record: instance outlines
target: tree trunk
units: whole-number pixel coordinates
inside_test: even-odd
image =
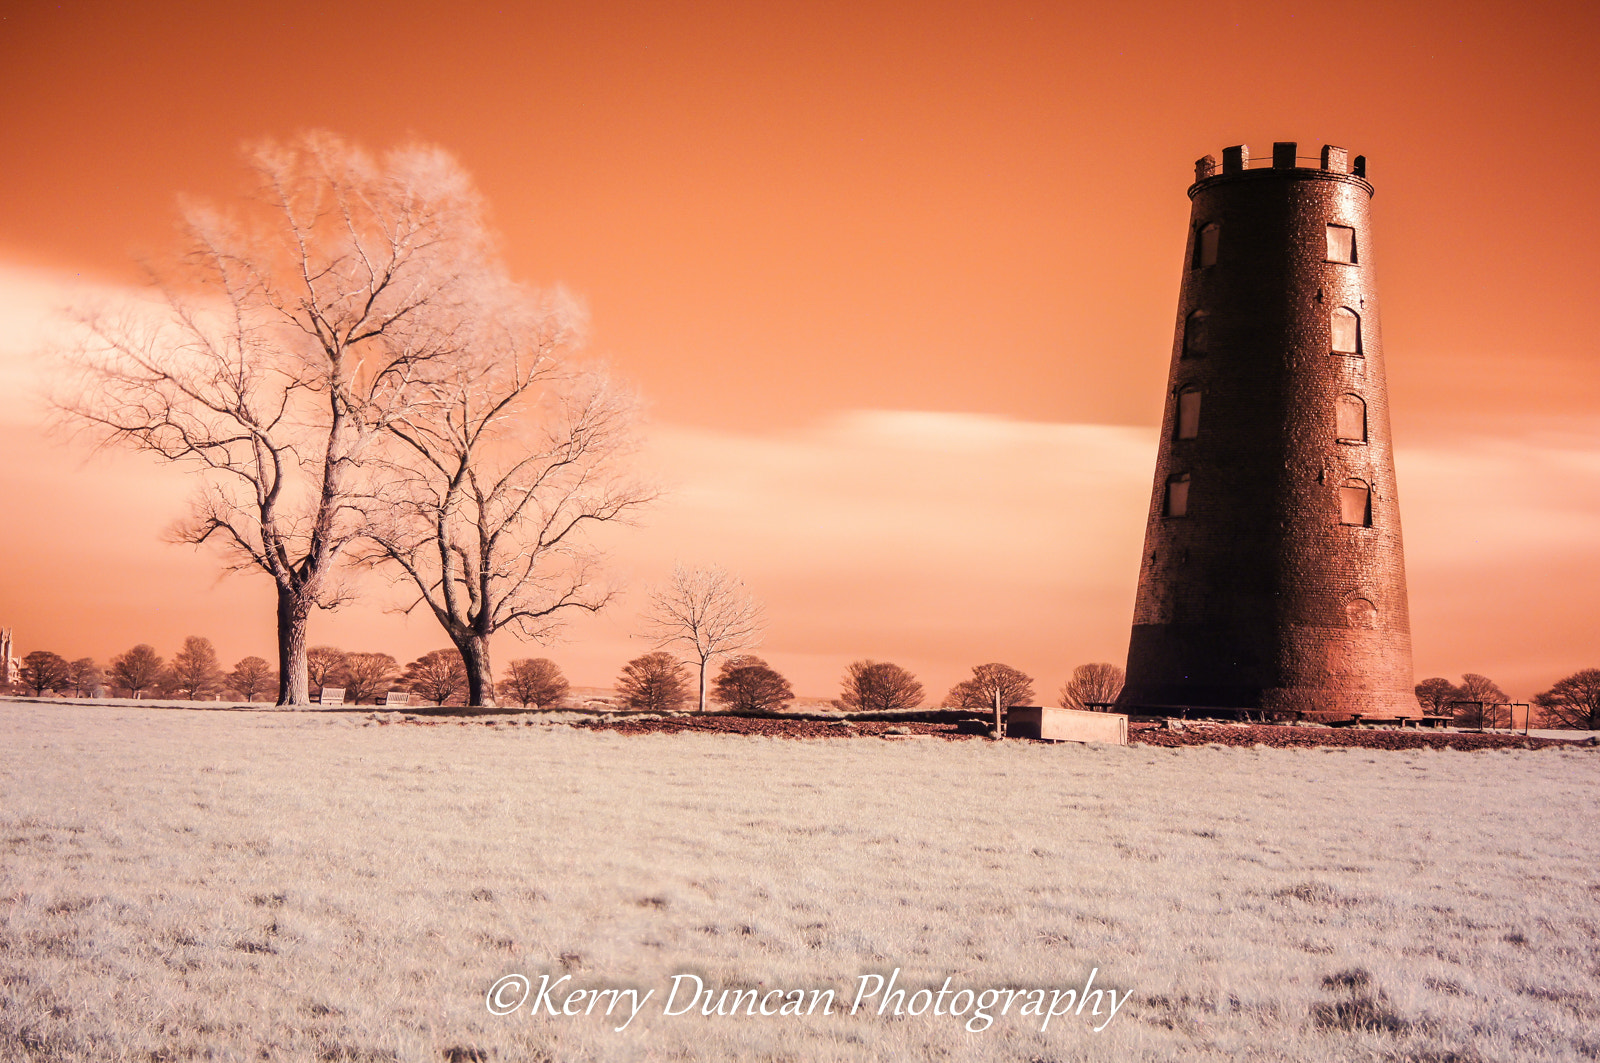
[[[1004,738],[1004,726],[1002,716],[1002,709],[1001,702],[1002,698],[1001,691],[997,688],[994,694],[994,710],[995,714],[994,735],[996,739]]]
[[[277,704],[281,706],[309,706],[306,634],[309,603],[300,601],[295,594],[279,586],[277,607],[277,627],[279,656],[279,692]]]
[[[462,656],[468,678],[468,707],[491,708],[498,706],[494,687],[488,637],[469,633],[456,644]]]
[[[702,658],[699,667],[699,712],[703,715],[707,710],[707,696],[706,675],[708,663],[708,658]]]

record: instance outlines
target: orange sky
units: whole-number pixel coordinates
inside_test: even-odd
[[[454,151],[490,201],[513,272],[527,281],[565,284],[588,302],[595,347],[652,402],[647,462],[674,490],[645,527],[614,539],[618,568],[636,591],[615,611],[548,650],[502,642],[498,658],[550,654],[580,683],[607,684],[636,652],[638,590],[680,558],[735,567],[770,605],[768,655],[807,694],[830,695],[851,658],[897,659],[940,693],[974,664],[999,658],[1033,673],[1045,701],[1076,663],[1124,657],[1175,305],[1193,159],[1231,143],[1339,143],[1368,156],[1419,676],[1481,670],[1523,697],[1600,658],[1593,601],[1600,570],[1600,384],[1587,256],[1600,242],[1594,198],[1600,14],[1593,5],[1189,4],[857,4],[246,5],[176,4],[136,13],[119,5],[11,2],[0,16],[0,91],[7,104],[0,200],[0,621],[16,630],[19,647],[107,657],[142,639],[169,655],[187,634],[209,634],[227,659],[271,652],[270,591],[260,579],[217,580],[212,558],[158,542],[189,492],[183,476],[127,456],[99,460],[39,434],[32,349],[74,282],[111,287],[136,281],[135,255],[169,247],[177,195],[224,199],[241,188],[240,142],[323,126],[377,148],[414,135]],[[446,641],[427,618],[401,621],[374,604],[314,618],[312,639],[409,658]]]

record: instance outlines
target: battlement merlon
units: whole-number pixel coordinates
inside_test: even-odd
[[[1195,181],[1188,191],[1191,200],[1201,186],[1223,180],[1245,178],[1255,179],[1286,176],[1340,181],[1355,184],[1365,189],[1370,197],[1373,193],[1372,185],[1366,180],[1366,157],[1358,155],[1351,159],[1346,148],[1333,145],[1323,145],[1318,159],[1298,157],[1298,144],[1294,142],[1274,142],[1270,160],[1261,160],[1253,168],[1248,145],[1237,145],[1224,148],[1220,168],[1214,155],[1207,154],[1195,162]],[[1319,165],[1303,166],[1298,163],[1314,161]]]

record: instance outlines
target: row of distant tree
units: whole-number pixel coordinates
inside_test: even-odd
[[[17,687],[42,697],[47,693],[76,697],[109,695],[132,698],[157,697],[187,700],[213,700],[226,695],[245,702],[269,699],[278,687],[278,677],[268,662],[259,656],[245,656],[230,669],[223,667],[209,638],[191,636],[169,662],[146,643],[113,657],[104,669],[91,657],[70,660],[52,651],[36,650],[23,657]],[[460,699],[468,690],[468,675],[461,655],[453,649],[430,651],[402,668],[389,653],[351,652],[329,646],[317,646],[306,653],[314,689],[340,688],[347,703],[378,702],[392,691],[405,691],[438,706]],[[548,708],[561,702],[569,687],[559,668],[548,659],[516,660],[509,665],[504,690],[526,707]]]
[[[32,651],[22,661],[20,686],[36,695],[159,697],[204,701],[227,695],[248,703],[272,694],[278,680],[267,660],[250,655],[224,669],[209,638],[191,636],[169,662],[144,643],[114,657],[104,670],[92,657],[71,660],[51,651]],[[318,645],[307,650],[308,677],[313,690],[342,689],[346,703],[378,702],[393,690],[404,690],[438,706],[459,700],[468,690],[468,675],[461,655],[453,649],[432,650],[402,668],[393,656],[379,652],[355,652]],[[615,686],[625,706],[659,712],[681,709],[695,700],[695,668],[670,653],[658,650],[627,662]],[[769,711],[785,708],[795,697],[790,681],[757,656],[739,655],[726,658],[707,691],[708,700],[735,711]],[[897,711],[919,707],[926,700],[923,686],[911,673],[894,663],[859,660],[847,667],[835,706],[848,711]],[[1000,663],[974,666],[972,677],[952,687],[942,705],[973,709],[1004,708],[1033,701],[1033,680],[1023,672]],[[555,662],[543,658],[512,661],[498,687],[525,708],[551,708],[563,704],[571,688]],[[1113,702],[1122,687],[1123,670],[1109,663],[1080,666],[1059,692],[1058,704],[1076,708]]]
[[[920,707],[926,699],[924,688],[912,673],[894,663],[858,660],[847,667],[835,707],[848,711],[867,712],[903,711]],[[615,686],[627,707],[656,711],[680,710],[693,697],[693,669],[668,652],[658,651],[635,659],[627,663]],[[789,681],[756,656],[742,655],[725,658],[710,688],[709,699],[739,712],[780,710],[795,698]],[[1033,679],[1016,668],[997,663],[974,666],[971,677],[953,686],[941,704],[946,707],[998,710],[1033,702]],[[1072,709],[1099,706],[1114,702],[1123,684],[1123,670],[1114,665],[1098,663],[1080,666],[1059,692],[1058,704]]]
[[[169,662],[143,643],[113,658],[104,670],[91,658],[68,659],[51,651],[33,651],[23,659],[19,686],[37,695],[95,696],[105,692],[133,698],[151,696],[207,701],[228,694],[248,703],[272,694],[278,679],[266,659],[249,655],[225,670],[208,638],[191,636]],[[469,690],[468,673],[461,655],[453,649],[432,650],[403,667],[389,654],[316,646],[306,653],[311,689],[341,688],[347,703],[376,702],[398,689],[440,706],[461,700]],[[649,711],[674,711],[695,703],[695,662],[687,663],[662,650],[629,660],[615,684],[624,705]],[[1441,677],[1426,678],[1414,688],[1423,711],[1493,728],[1511,726],[1511,698],[1489,677],[1467,672],[1459,685]],[[789,680],[755,655],[726,656],[703,698],[735,711],[775,711],[785,707],[796,698]],[[925,689],[913,674],[894,663],[858,660],[847,667],[835,706],[850,712],[891,712],[917,708],[926,701]],[[1033,678],[1007,664],[989,663],[973,667],[971,677],[951,687],[942,706],[996,711],[1034,702]],[[1564,678],[1532,699],[1544,726],[1600,729],[1600,669],[1585,669]],[[550,709],[564,704],[571,688],[558,666],[547,658],[512,660],[498,688],[525,708]],[[1123,687],[1124,670],[1110,663],[1080,665],[1058,692],[1057,704],[1067,708],[1096,708],[1114,702]]]
[[[1416,685],[1415,692],[1422,709],[1431,714],[1452,716],[1456,723],[1506,729],[1512,725],[1511,700],[1492,679],[1479,674],[1467,673],[1457,685],[1442,677],[1427,678]],[[1558,728],[1600,729],[1600,668],[1582,669],[1558,681],[1549,689],[1534,696],[1531,704],[1539,709],[1534,724]]]

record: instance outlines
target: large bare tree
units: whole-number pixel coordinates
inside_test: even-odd
[[[765,624],[763,605],[746,590],[741,579],[717,566],[693,568],[678,564],[668,582],[652,591],[644,620],[658,647],[678,643],[686,648],[698,664],[699,687],[698,710],[704,713],[707,705],[707,671],[710,660],[760,644]]]
[[[559,294],[542,298],[506,285],[470,331],[466,352],[450,375],[429,384],[429,400],[385,427],[392,441],[371,493],[364,499],[363,560],[397,570],[413,595],[406,611],[424,606],[435,616],[460,653],[468,674],[468,705],[493,706],[496,700],[489,643],[496,632],[509,627],[525,638],[546,642],[572,612],[600,610],[615,596],[600,578],[600,556],[586,535],[593,526],[626,520],[655,493],[628,476],[621,460],[633,449],[636,401],[597,367],[576,365],[569,357],[577,339],[574,313]]]
[[[152,270],[152,304],[132,311],[88,313],[79,361],[84,385],[57,406],[107,444],[128,446],[199,471],[202,485],[190,517],[171,532],[178,542],[219,544],[231,569],[260,570],[272,579],[276,592],[280,704],[307,705],[306,628],[313,607],[333,608],[352,593],[337,576],[338,561],[360,526],[351,505],[369,452],[393,418],[429,396],[420,386],[445,374],[460,351],[460,332],[484,286],[497,284],[477,196],[455,162],[436,149],[410,146],[375,159],[329,134],[312,134],[286,145],[266,144],[249,155],[256,191],[234,215],[198,206],[183,210],[183,251],[170,266]]]

